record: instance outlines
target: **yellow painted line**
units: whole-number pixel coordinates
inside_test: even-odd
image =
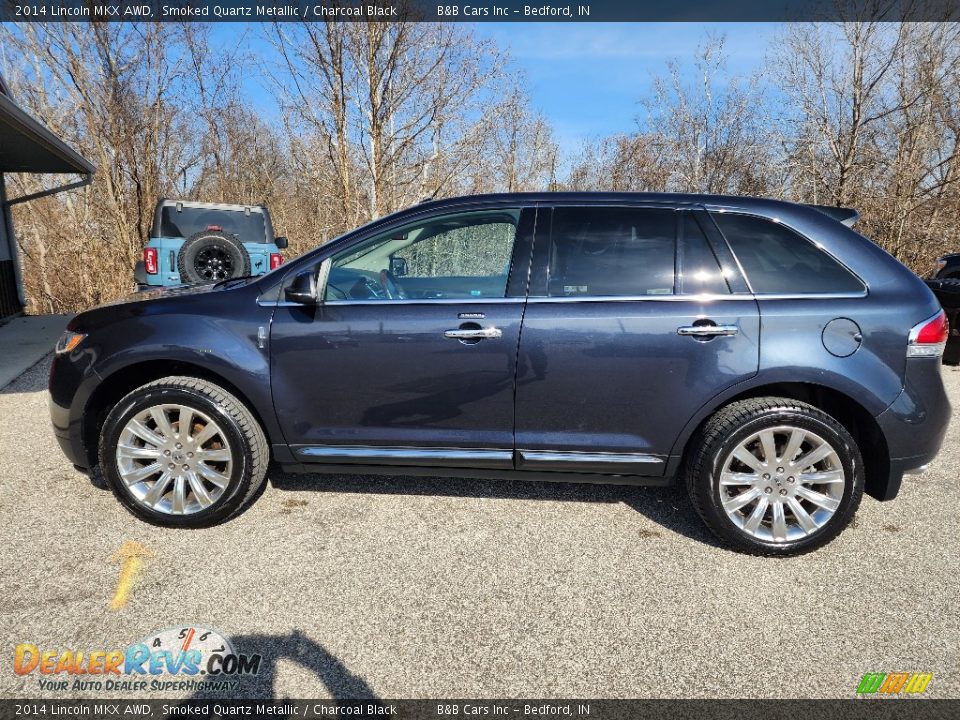
[[[117,611],[125,606],[129,598],[130,592],[143,565],[145,558],[153,557],[154,553],[146,547],[135,541],[127,540],[123,544],[111,558],[112,563],[122,563],[116,589],[110,605],[111,611]]]

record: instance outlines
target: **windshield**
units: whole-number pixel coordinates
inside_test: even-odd
[[[161,209],[159,237],[180,237],[187,238],[200,231],[215,230],[236,235],[241,242],[254,243],[266,243],[266,228],[263,214],[259,212],[247,212],[220,209],[183,207],[179,212],[175,206],[166,206]]]

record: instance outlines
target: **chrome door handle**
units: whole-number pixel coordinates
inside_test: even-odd
[[[677,334],[683,336],[705,337],[724,336],[732,336],[738,334],[739,328],[735,325],[694,325],[692,326],[685,326],[677,328]]]
[[[487,327],[485,328],[477,328],[455,329],[447,330],[443,333],[446,338],[461,340],[497,339],[502,337],[502,330],[496,327]]]

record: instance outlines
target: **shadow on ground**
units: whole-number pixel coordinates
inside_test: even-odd
[[[234,676],[228,678],[240,682],[235,692],[230,692],[199,690],[189,700],[222,700],[232,698],[252,698],[277,699],[276,685],[278,662],[282,660],[294,663],[311,672],[317,678],[317,692],[310,693],[311,697],[329,696],[335,700],[376,700],[377,696],[367,683],[359,676],[354,674],[335,656],[318,643],[300,631],[296,629],[289,634],[281,635],[252,634],[231,636],[229,640],[235,652],[246,655],[258,654],[262,658],[256,675]]]
[[[344,475],[340,474],[289,474],[272,465],[269,476],[271,484],[278,490],[397,495],[458,497],[465,498],[552,501],[622,503],[669,531],[711,546],[720,546],[714,537],[703,525],[683,490],[678,487],[647,487],[578,483],[559,483],[535,481],[487,480],[440,477]]]

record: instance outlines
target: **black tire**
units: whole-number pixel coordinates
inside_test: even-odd
[[[140,387],[125,396],[108,415],[101,430],[98,453],[100,467],[105,479],[122,504],[135,515],[151,523],[163,526],[185,528],[206,527],[226,521],[246,508],[248,503],[264,485],[269,461],[269,450],[265,434],[250,410],[233,395],[213,383],[193,377],[169,376]],[[229,483],[219,498],[211,506],[189,514],[176,515],[154,510],[136,500],[121,477],[117,459],[117,447],[121,433],[130,419],[140,412],[157,404],[179,404],[199,411],[212,418],[225,433],[231,452],[233,467]]]
[[[177,265],[182,283],[200,283],[220,281],[249,275],[251,267],[249,255],[243,245],[236,237],[222,232],[210,231],[202,231],[190,236],[181,247],[177,259]]]
[[[862,499],[864,483],[863,464],[859,449],[849,432],[831,416],[808,404],[792,399],[769,397],[735,402],[723,408],[710,418],[690,441],[689,450],[682,473],[693,505],[709,529],[722,541],[738,551],[761,556],[790,556],[802,554],[819,548],[833,540],[851,521]],[[720,477],[723,461],[742,442],[758,431],[780,425],[788,425],[816,433],[835,448],[846,478],[845,486],[837,508],[832,516],[818,529],[800,539],[777,542],[760,540],[741,529],[728,517],[721,504]]]

